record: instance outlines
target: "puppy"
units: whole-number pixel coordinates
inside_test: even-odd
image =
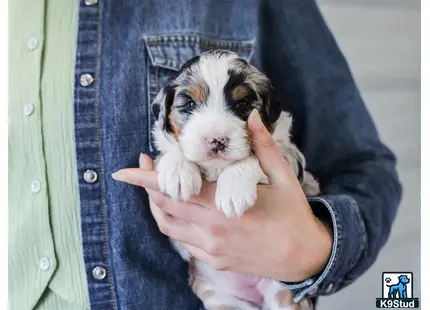
[[[318,184],[312,176],[304,170],[305,160],[302,154],[290,140],[290,131],[292,120],[289,114],[281,111],[280,106],[273,102],[271,82],[266,76],[235,53],[223,50],[214,50],[203,53],[189,60],[180,70],[175,78],[167,82],[152,104],[152,110],[156,118],[153,130],[154,141],[159,154],[155,161],[160,190],[174,199],[188,200],[192,195],[198,195],[202,185],[202,179],[209,181],[217,181],[215,200],[216,205],[227,217],[240,216],[249,208],[254,205],[257,197],[257,184],[268,184],[269,180],[262,170],[252,150],[252,144],[247,129],[247,119],[253,109],[257,109],[266,127],[273,136],[286,160],[290,163],[300,181],[307,197],[315,195],[319,192]],[[216,270],[202,262],[191,257],[188,252],[175,241],[171,240],[174,247],[189,264],[191,287],[208,310],[217,309],[312,309],[308,299],[294,305],[292,294],[277,281],[234,272]]]

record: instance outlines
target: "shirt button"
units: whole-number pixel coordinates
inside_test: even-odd
[[[87,73],[86,74],[82,74],[80,77],[80,84],[85,87],[90,85],[92,84],[94,80],[92,76],[93,75],[91,75]]]
[[[41,182],[37,180],[33,180],[31,183],[30,187],[32,192],[35,194],[37,194],[41,189]]]
[[[28,49],[33,50],[35,50],[37,47],[39,42],[37,38],[30,38],[27,43],[27,45]]]
[[[39,266],[42,271],[46,271],[49,270],[50,266],[50,262],[49,258],[45,256],[45,257],[40,258],[39,262]]]
[[[26,116],[30,116],[33,112],[34,110],[34,104],[30,102],[24,105],[24,113]]]
[[[98,3],[98,0],[85,0],[85,4],[88,6],[90,6],[94,5]]]
[[[97,179],[97,173],[95,171],[91,170],[87,170],[86,172],[85,170],[84,176],[83,174],[84,180],[88,183],[94,183]]]
[[[94,278],[98,280],[101,280],[105,278],[106,276],[106,269],[102,267],[98,266],[94,268],[92,272]]]

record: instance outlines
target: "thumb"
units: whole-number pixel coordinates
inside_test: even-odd
[[[252,140],[253,149],[265,174],[268,176],[272,184],[284,182],[285,178],[284,171],[285,161],[275,141],[263,123],[257,110],[254,108],[248,119],[248,128],[249,128]]]
[[[153,162],[151,158],[148,155],[141,153],[139,159],[139,168],[146,170],[152,170],[153,168]]]

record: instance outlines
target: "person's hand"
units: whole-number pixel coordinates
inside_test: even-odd
[[[216,183],[204,182],[201,192],[198,196],[193,196],[188,202],[172,200],[158,191],[157,174],[153,169],[152,160],[146,155],[140,156],[140,168],[122,169],[112,176],[117,180],[144,187],[149,195],[151,211],[162,233],[180,241],[194,257],[205,262],[216,269],[238,271],[288,282],[297,282],[318,274],[326,265],[330,256],[332,247],[332,234],[328,225],[324,225],[314,216],[298,181],[292,169],[282,156],[275,142],[262,123],[258,113],[252,113],[248,125],[254,143],[253,147],[263,170],[270,180],[271,185],[258,185],[258,196],[256,204],[244,213],[242,217],[229,219],[215,207],[214,199]]]

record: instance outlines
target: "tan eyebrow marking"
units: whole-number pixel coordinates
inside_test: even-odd
[[[233,100],[238,101],[243,99],[249,95],[250,95],[250,91],[248,87],[242,85],[238,85],[232,92]]]
[[[197,84],[193,84],[186,89],[189,96],[190,96],[195,100],[197,104],[200,103],[205,102],[208,98],[209,93],[207,88],[206,85]]]

